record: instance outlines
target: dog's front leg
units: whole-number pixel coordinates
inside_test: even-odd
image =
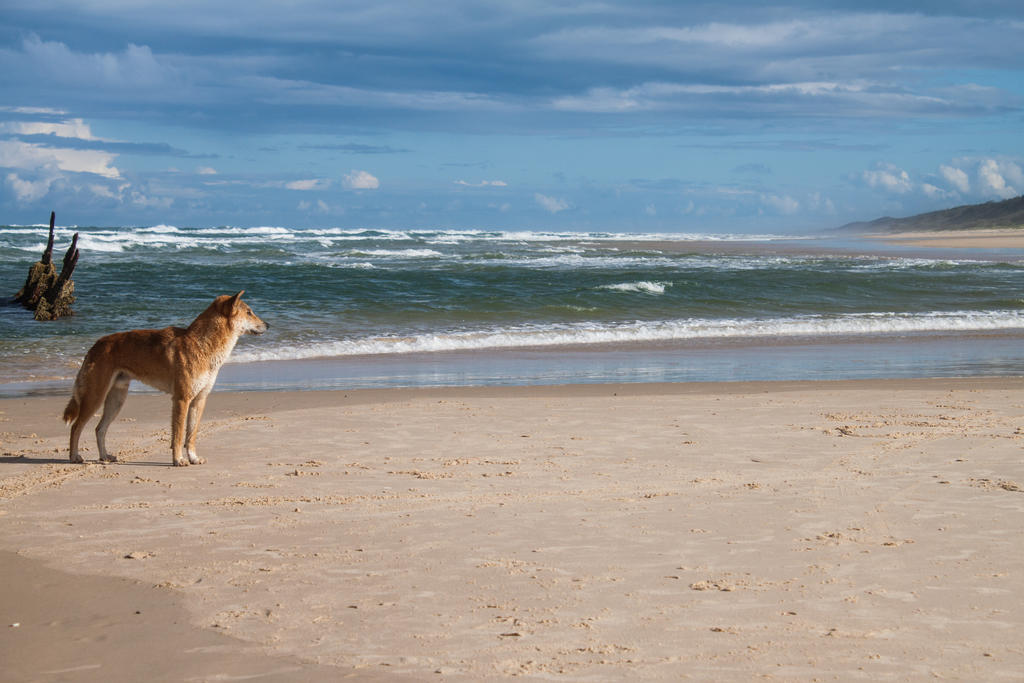
[[[192,464],[205,464],[205,459],[197,455],[196,450],[196,442],[198,434],[199,425],[204,409],[206,400],[209,394],[209,389],[203,391],[193,399],[189,407],[188,412],[185,446],[189,462]]]
[[[182,453],[182,447],[186,432],[186,423],[189,406],[189,400],[184,394],[176,392],[172,398],[171,435],[173,466],[189,466],[189,460]]]

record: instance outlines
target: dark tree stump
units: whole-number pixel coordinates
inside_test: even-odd
[[[55,213],[51,211],[48,242],[40,260],[31,266],[24,286],[15,297],[16,301],[34,312],[34,318],[41,321],[52,320],[73,315],[71,307],[75,301],[73,281],[71,277],[80,256],[77,248],[78,232],[74,236],[72,242],[65,254],[59,275],[52,261],[54,234]]]

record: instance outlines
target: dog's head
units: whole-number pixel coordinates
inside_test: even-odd
[[[217,302],[223,315],[228,319],[231,327],[241,334],[263,334],[268,328],[268,324],[258,317],[245,302],[240,301],[244,290],[233,296],[224,295],[218,298]]]

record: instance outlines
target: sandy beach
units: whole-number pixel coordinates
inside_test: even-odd
[[[1024,519],[1024,383],[1011,379],[612,385],[321,392],[214,393],[199,446],[208,465],[170,468],[166,396],[132,395],[108,438],[125,462],[72,467],[67,461],[59,397],[0,400],[0,563],[4,572],[0,650],[5,680],[74,681],[158,680],[474,680],[507,678],[577,680],[804,680],[1013,679],[1024,669],[1017,596],[1024,590],[1024,552],[1019,541]],[[85,457],[97,457],[90,432]]]
[[[947,230],[860,234],[853,232],[836,231],[826,237],[816,237],[764,240],[753,237],[749,240],[618,240],[608,245],[612,249],[624,251],[657,251],[665,253],[732,254],[826,255],[916,255],[932,258],[942,255],[949,258],[968,258],[975,257],[992,258],[1002,261],[1019,261],[1024,247],[1024,230],[1012,228],[999,229]],[[594,246],[594,242],[580,241],[581,245]]]
[[[876,234],[869,237],[894,244],[921,247],[955,249],[1024,249],[1024,230],[1017,228],[1006,228],[1004,229],[954,230],[946,231],[930,231]]]

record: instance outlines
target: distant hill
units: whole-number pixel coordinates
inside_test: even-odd
[[[941,231],[1004,228],[1024,229],[1024,195],[1008,200],[961,206],[902,218],[884,217],[866,222],[856,222],[842,226],[840,230],[863,232],[886,232]]]

